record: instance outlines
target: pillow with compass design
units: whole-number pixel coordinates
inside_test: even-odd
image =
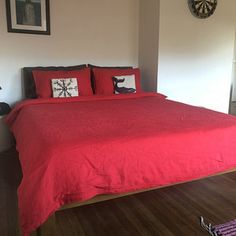
[[[58,98],[73,97],[77,97],[79,94],[77,80],[76,78],[61,78],[57,79],[51,79],[51,83],[52,87],[53,95],[54,98]]]
[[[89,67],[84,69],[71,71],[45,71],[33,70],[33,74],[36,88],[37,97],[40,98],[49,98],[53,97],[52,79],[66,79],[68,78],[73,80],[68,84],[74,84],[74,88],[76,86],[73,79],[76,78],[77,80],[77,85],[79,92],[78,91],[79,96],[88,96],[93,95],[90,78],[90,71]],[[63,81],[59,83],[64,87],[64,91],[66,91],[66,86],[68,81],[64,81],[64,85],[63,85]],[[74,95],[74,91],[73,94],[71,95]],[[59,86],[58,83],[57,86]],[[69,94],[66,95],[69,96]]]

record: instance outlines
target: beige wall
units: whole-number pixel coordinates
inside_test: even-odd
[[[70,65],[84,63],[93,63],[103,65],[138,65],[138,28],[139,0],[133,0],[51,0],[51,36],[30,35],[24,34],[8,33],[7,30],[5,6],[5,0],[0,0],[0,85],[4,88],[0,93],[0,101],[5,101],[10,103],[14,103],[22,98],[20,74],[20,68],[27,66],[44,65]]]
[[[232,66],[234,46],[236,19],[235,8],[236,10],[236,0],[219,1],[215,14],[207,19],[198,19],[192,16],[188,8],[187,0],[161,0],[160,8],[159,57],[158,90],[166,94],[172,99],[199,106],[203,106],[211,109],[224,112],[228,112],[230,87],[232,72]]]

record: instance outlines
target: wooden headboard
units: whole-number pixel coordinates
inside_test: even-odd
[[[34,70],[53,71],[67,70],[68,71],[75,70],[79,70],[87,67],[87,65],[85,64],[80,64],[82,65],[68,66],[50,66],[44,67],[40,66],[34,67],[24,67],[22,70],[23,83],[24,89],[24,93],[26,98],[37,98],[36,90],[32,72]],[[88,64],[88,67],[92,69],[95,68],[115,69],[130,69],[134,67],[128,66],[114,66],[109,67],[105,66],[99,66]],[[95,90],[95,82],[93,72],[91,75],[91,85],[94,92]]]

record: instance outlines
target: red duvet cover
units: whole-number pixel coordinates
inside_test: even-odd
[[[154,94],[134,94],[132,95],[116,95],[104,97],[91,96],[66,99],[43,99],[29,100],[17,105],[7,118],[7,122],[10,126],[16,139],[19,156],[23,172],[23,179],[18,190],[18,195],[21,227],[24,235],[28,234],[39,226],[54,212],[62,205],[76,201],[83,201],[99,194],[107,194],[120,193],[186,181],[206,176],[236,167],[236,118],[232,116],[197,107],[187,105],[161,98]]]

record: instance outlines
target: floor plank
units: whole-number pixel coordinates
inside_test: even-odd
[[[55,217],[56,227],[56,236],[134,236],[152,236],[156,235],[165,236],[182,236],[180,235],[203,236],[208,234],[201,229],[199,222],[199,216],[203,215],[206,220],[215,224],[223,223],[236,218],[236,172],[235,172],[200,180],[133,195],[107,201],[65,210],[57,212]],[[19,234],[17,214],[17,196],[16,191],[22,176],[17,154],[15,150],[11,150],[0,154],[0,236],[14,236]]]
[[[17,201],[17,188],[20,182],[22,176],[21,171],[20,164],[18,160],[16,151],[14,149],[0,154],[0,236],[14,236],[19,234],[17,224],[18,226]]]

